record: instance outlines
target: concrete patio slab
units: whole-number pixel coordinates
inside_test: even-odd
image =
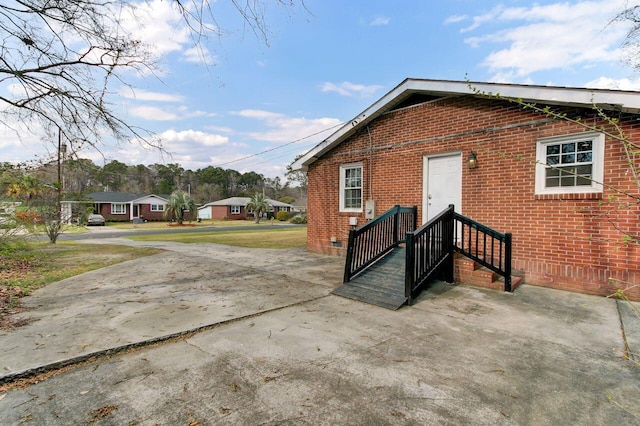
[[[0,336],[0,363],[14,368],[7,360],[24,368],[75,354],[207,324],[214,325],[172,340],[90,360],[28,387],[0,392],[0,424],[135,424],[139,425],[174,424],[533,424],[638,424],[640,420],[640,367],[625,357],[625,347],[617,301],[523,285],[513,294],[436,282],[413,306],[391,311],[328,294],[341,280],[342,260],[298,251],[227,250],[224,246],[165,244],[169,252],[147,258],[150,262],[129,262],[57,283],[31,295],[32,312],[39,320],[20,330]],[[159,271],[167,266],[174,274],[169,276]]]

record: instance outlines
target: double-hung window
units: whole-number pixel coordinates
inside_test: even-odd
[[[602,182],[604,171],[604,135],[596,132],[590,132],[571,135],[539,139],[537,145],[536,182],[536,194],[550,194],[589,193],[602,192]]]
[[[111,214],[126,214],[126,204],[120,203],[112,203],[111,206]]]
[[[241,206],[237,205],[232,205],[230,208],[230,213],[233,214],[237,215],[240,214],[241,210]]]
[[[163,212],[164,210],[164,205],[162,204],[150,204],[150,211],[153,212]]]
[[[345,212],[362,212],[363,181],[362,174],[363,168],[362,163],[352,163],[340,166],[340,211]]]

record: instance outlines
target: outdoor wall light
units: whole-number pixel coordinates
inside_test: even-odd
[[[471,151],[471,152],[467,158],[467,164],[469,169],[473,169],[477,168],[478,164],[477,154],[473,151]]]

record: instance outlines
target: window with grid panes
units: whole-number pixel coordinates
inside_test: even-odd
[[[126,214],[126,204],[114,203],[112,204],[111,205],[111,214]]]
[[[536,177],[536,193],[568,193],[593,192],[600,191],[603,172],[603,159],[604,145],[603,136],[598,133],[585,133],[581,134],[542,139],[538,141]]]
[[[351,212],[358,212],[362,211],[362,164],[359,163],[343,165],[340,168],[340,211]]]
[[[549,188],[554,187],[564,187],[589,186],[592,180],[593,140],[584,140],[582,141],[575,141],[546,145],[546,164],[550,167],[547,167],[545,177],[545,187]]]

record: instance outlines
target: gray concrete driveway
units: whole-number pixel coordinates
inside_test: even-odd
[[[0,425],[27,424],[199,425],[212,424],[600,424],[640,424],[640,368],[626,358],[619,306],[612,300],[522,285],[513,295],[438,282],[412,306],[392,311],[329,295],[341,281],[343,259],[311,254],[303,250],[250,250],[210,244],[146,243],[110,238],[101,242],[160,247],[168,251],[54,283],[24,300],[32,309],[24,314],[36,320],[25,327],[0,334],[0,380],[9,381],[17,377],[71,363],[71,367],[27,387],[0,392]]]

